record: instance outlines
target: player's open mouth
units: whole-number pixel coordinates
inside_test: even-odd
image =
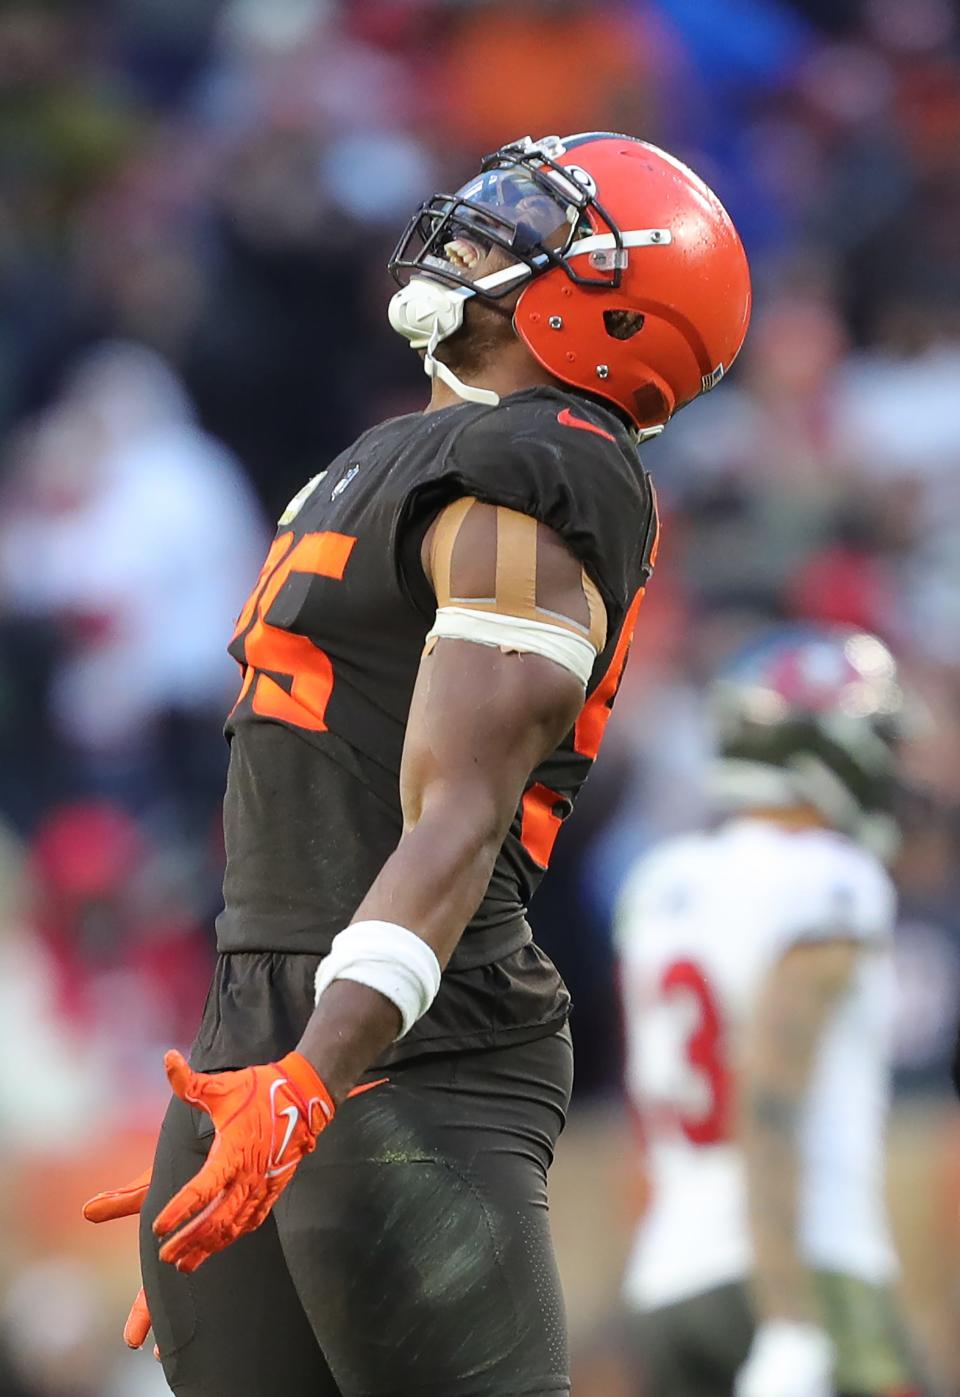
[[[469,271],[478,267],[486,255],[487,249],[482,248],[479,243],[461,236],[454,239],[444,244],[444,252],[447,259],[454,267],[461,268]]]

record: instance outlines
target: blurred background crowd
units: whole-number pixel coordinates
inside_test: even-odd
[[[219,819],[226,750],[218,732],[238,681],[223,647],[280,509],[305,480],[371,422],[422,406],[426,387],[414,355],[386,326],[387,256],[412,207],[436,189],[458,187],[484,152],[518,135],[610,128],[645,136],[684,157],[720,193],[745,237],[756,282],[755,324],[733,376],[644,450],[661,496],[665,539],[607,746],[531,917],[574,989],[579,1066],[577,1106],[556,1177],[555,1210],[562,1253],[579,1257],[568,1281],[582,1397],[607,1397],[603,1335],[636,1202],[632,1141],[621,1104],[609,926],[618,883],[637,852],[702,814],[703,679],[734,642],[779,617],[862,623],[895,647],[926,716],[906,757],[912,794],[897,876],[902,898],[896,1114],[891,1165],[911,1315],[954,1394],[958,1392],[960,1142],[946,1078],[960,984],[960,14],[948,0],[295,0],[5,0],[0,10],[0,1047],[0,1393],[17,1397],[143,1397],[165,1389],[150,1359],[123,1355],[118,1334],[135,1273],[133,1228],[104,1238],[77,1220],[80,1199],[145,1164],[165,1098],[162,1049],[189,1043],[208,977],[222,857]]]

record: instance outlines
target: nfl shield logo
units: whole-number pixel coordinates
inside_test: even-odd
[[[341,495],[357,475],[359,471],[359,465],[353,464],[332,490],[330,498],[334,500]]]

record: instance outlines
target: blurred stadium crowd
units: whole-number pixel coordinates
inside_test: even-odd
[[[7,0],[0,13],[0,1037],[0,1207],[6,1244],[0,1267],[0,1391],[25,1397],[134,1397],[163,1389],[153,1365],[118,1352],[134,1235],[85,1238],[77,1200],[104,1185],[104,1138],[142,1168],[165,1097],[161,1050],[189,1041],[207,981],[220,869],[219,808],[226,753],[218,731],[237,681],[223,647],[280,508],[307,478],[372,421],[422,405],[425,387],[412,354],[387,328],[385,260],[409,211],[433,189],[458,186],[483,152],[520,133],[622,128],[685,157],[719,191],[746,239],[756,282],[755,325],[732,379],[644,450],[661,494],[665,541],[608,745],[532,915],[575,992],[581,1110],[617,1089],[617,1053],[608,928],[618,879],[642,846],[698,818],[706,739],[699,686],[734,641],[783,616],[854,621],[880,633],[901,656],[923,712],[907,757],[912,790],[897,875],[903,898],[898,1079],[917,1161],[904,1164],[912,1188],[925,1179],[939,1255],[919,1257],[919,1294],[937,1297],[929,1338],[960,1308],[956,1218],[960,1154],[944,1093],[960,980],[960,18],[950,0],[605,0],[84,0]]]

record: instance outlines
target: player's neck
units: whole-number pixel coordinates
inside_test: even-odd
[[[535,361],[525,347],[518,341],[512,344],[501,347],[495,355],[471,372],[457,374],[471,387],[491,391],[501,398],[527,388],[556,384],[557,380]],[[430,400],[425,412],[432,412],[462,403],[464,399],[438,377],[433,377]]]

